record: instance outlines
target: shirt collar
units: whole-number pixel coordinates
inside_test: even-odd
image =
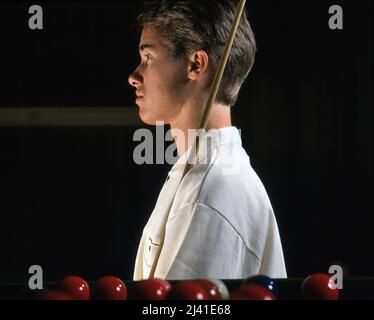
[[[200,138],[199,156],[199,160],[201,161],[207,158],[210,154],[217,146],[227,144],[237,144],[242,145],[241,137],[238,129],[232,125],[228,127],[221,128],[215,129],[211,129],[207,132],[205,134],[201,140]],[[189,155],[191,151],[192,145],[177,161],[173,166],[171,170],[172,171],[179,169],[184,167],[187,161]]]

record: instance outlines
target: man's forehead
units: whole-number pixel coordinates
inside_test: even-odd
[[[154,26],[144,26],[141,36],[140,41],[139,47],[139,51],[141,51],[145,49],[149,49],[156,50],[160,48],[161,47],[165,47],[164,41],[161,40],[163,40],[157,31],[156,27]]]

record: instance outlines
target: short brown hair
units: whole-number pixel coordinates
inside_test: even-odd
[[[238,1],[233,0],[157,0],[155,1],[144,1],[142,12],[137,20],[140,29],[147,25],[154,25],[160,34],[170,46],[170,54],[175,60],[200,49],[206,51],[212,62],[214,72],[222,55],[232,26]],[[246,78],[253,65],[255,59],[256,45],[255,38],[245,12],[242,17],[217,96],[216,102],[231,106],[236,103],[240,87]]]

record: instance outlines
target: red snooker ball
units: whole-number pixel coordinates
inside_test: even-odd
[[[275,296],[271,291],[261,285],[249,283],[243,285],[230,296],[230,300],[276,300]]]
[[[222,300],[223,298],[222,293],[221,295],[220,289],[217,283],[209,279],[197,279],[199,280],[194,280],[194,282],[199,284],[205,290],[208,295],[209,300]]]
[[[127,288],[123,281],[117,277],[111,276],[104,276],[97,281],[94,286],[92,291],[92,295],[93,299],[100,300],[127,300]]]
[[[183,281],[173,286],[173,287],[169,292],[167,296],[168,301],[169,300],[209,300],[209,296],[208,295],[204,289],[200,284],[193,281]]]
[[[171,284],[167,281],[162,279],[156,278],[151,278],[153,279],[148,279],[134,282],[132,287],[129,290],[129,299],[140,300],[164,300],[171,289]]]
[[[339,296],[339,290],[329,275],[320,273],[314,274],[306,278],[303,282],[301,286],[301,292],[303,296],[308,299],[323,300],[338,300]]]
[[[209,280],[217,285],[219,292],[223,300],[225,300],[229,299],[229,291],[226,285],[222,280],[218,279],[214,279],[210,278]]]
[[[58,288],[59,289],[66,292],[75,300],[89,300],[90,296],[90,290],[88,285],[86,281],[78,276],[74,276],[70,275],[72,276],[67,276],[62,279],[59,283]]]

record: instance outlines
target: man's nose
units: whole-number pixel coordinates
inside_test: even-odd
[[[128,81],[131,86],[138,87],[140,84],[141,86],[142,78],[142,77],[139,72],[138,68],[129,76]]]

